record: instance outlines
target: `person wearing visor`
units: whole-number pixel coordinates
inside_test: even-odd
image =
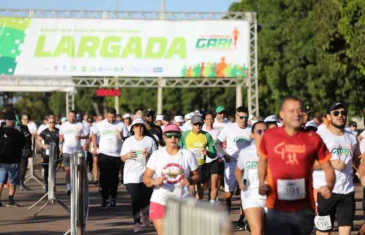
[[[202,130],[203,122],[203,117],[200,115],[194,115],[191,119],[191,123],[192,129],[184,132],[179,142],[179,146],[192,152],[198,161],[200,174],[201,178],[199,183],[195,186],[196,185],[190,185],[190,192],[192,196],[196,196],[196,191],[199,200],[203,200],[204,187],[208,180],[210,176],[207,164],[206,163],[206,158],[215,159],[216,157],[216,151],[214,145],[214,140],[208,132]]]
[[[150,205],[150,218],[153,222],[158,235],[163,235],[163,217],[164,217],[166,201],[168,197],[174,197],[180,199],[189,198],[189,186],[198,183],[200,177],[197,160],[191,151],[180,149],[178,144],[181,137],[181,132],[179,127],[173,123],[165,127],[163,135],[163,138],[166,144],[166,147],[153,152],[147,164],[143,179],[144,184],[148,187],[154,187]]]
[[[148,136],[148,132],[145,125],[145,121],[141,118],[137,118],[132,121],[130,136],[124,142],[120,153],[122,162],[125,162],[123,177],[124,183],[130,195],[132,202],[132,208],[134,223],[134,232],[138,232],[142,231],[142,227],[148,227],[150,223],[148,216],[149,206],[152,190],[146,187],[142,182],[143,175],[145,171],[147,161],[150,156],[157,148],[156,142],[154,141],[153,137]],[[142,214],[142,225],[141,222],[141,218],[140,214]]]

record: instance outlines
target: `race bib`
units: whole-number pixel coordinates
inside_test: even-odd
[[[326,216],[316,216],[314,220],[315,225],[318,230],[322,231],[326,231],[332,229],[332,225],[330,216],[328,215]]]
[[[177,186],[175,187],[171,187],[173,188],[169,189],[162,187],[159,189],[159,193],[161,198],[166,201],[169,197],[173,197],[179,199],[181,199],[182,195],[182,188],[181,186]]]
[[[193,153],[197,160],[199,165],[201,165],[205,163],[204,155],[202,151],[204,149],[200,148],[193,148],[195,149],[190,149]]]
[[[50,153],[49,149],[46,149],[45,152],[46,155],[49,155]]]
[[[305,185],[305,181],[303,177],[302,179],[288,180],[277,180],[277,189],[278,199],[281,200],[285,200],[289,201],[296,200],[304,199],[306,195]]]
[[[249,169],[248,172],[248,176],[249,186],[252,187],[259,187],[258,173],[257,169]]]

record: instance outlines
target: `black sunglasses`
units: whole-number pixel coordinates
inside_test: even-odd
[[[341,112],[342,117],[343,116],[347,116],[347,112],[345,111],[340,111],[342,112],[338,111],[334,111],[333,114],[336,118]]]
[[[256,133],[259,135],[262,135],[266,130],[267,129],[259,129],[259,131],[258,129]]]
[[[222,115],[227,113],[225,112],[220,112],[216,114]]]
[[[242,119],[246,119],[247,121],[248,117],[249,116],[239,116],[239,119],[244,120]]]
[[[203,124],[201,123],[195,123],[192,125],[197,126],[203,126]]]

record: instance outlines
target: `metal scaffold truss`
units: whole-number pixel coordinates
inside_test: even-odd
[[[250,52],[249,77],[245,79],[239,78],[231,78],[164,78],[132,77],[67,77],[27,76],[0,76],[0,87],[37,87],[58,87],[67,88],[88,87],[148,87],[153,88],[157,87],[170,88],[191,88],[214,87],[236,87],[238,93],[243,85],[247,87],[248,108],[250,113],[256,116],[259,116],[258,88],[257,49],[257,29],[256,14],[252,12],[169,12],[133,11],[107,11],[73,10],[37,10],[31,9],[27,10],[21,9],[0,9],[0,17],[60,18],[99,19],[123,19],[146,20],[161,20],[180,21],[187,20],[191,21],[198,20],[207,20],[205,21],[222,20],[226,21],[235,20],[244,20],[250,22]],[[73,105],[74,98],[69,97],[67,110]],[[242,98],[240,94],[236,94],[237,97]]]

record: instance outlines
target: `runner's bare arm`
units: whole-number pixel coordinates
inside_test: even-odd
[[[362,161],[357,170],[357,174],[360,180],[362,186],[365,186],[365,162],[363,161]]]
[[[321,163],[320,165],[325,174],[325,178],[327,185],[327,186],[332,192],[333,186],[334,188],[335,181],[336,179],[334,170],[330,162],[323,162],[325,163]]]
[[[354,165],[356,169],[360,167],[362,157],[365,156],[365,154],[361,154],[360,148],[359,146],[359,142],[357,142],[356,147],[355,147],[353,156],[352,160]]]
[[[191,176],[189,182],[191,184],[195,184],[199,182],[200,180],[200,174],[198,170],[199,169],[192,171],[191,172]]]
[[[144,173],[143,179],[143,183],[148,187],[161,186],[163,183],[163,178],[161,177],[154,179],[153,178],[154,173],[155,175],[155,171],[150,169],[151,168],[146,167],[146,169]]]
[[[240,189],[243,190],[245,189],[245,187],[242,181],[243,174],[244,170],[241,169],[237,166],[236,165],[235,172],[235,176],[236,180],[238,183]]]
[[[42,148],[46,147],[40,142],[44,139],[40,136],[38,136],[36,140],[37,145]]]
[[[321,166],[319,162],[317,161],[319,160],[315,160],[313,167],[315,170],[321,169]]]
[[[97,145],[97,137],[95,133],[92,133],[92,140],[93,144],[94,154],[97,155],[94,153],[97,153],[98,146]]]
[[[267,173],[267,159],[260,157],[259,160],[258,168],[259,186],[259,193],[262,195],[266,195],[268,191],[268,187],[265,182]]]

